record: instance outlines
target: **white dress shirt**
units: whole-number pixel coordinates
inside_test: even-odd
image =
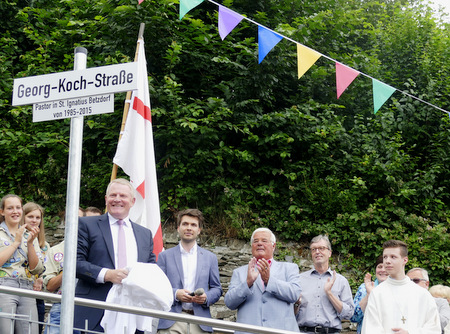
[[[128,217],[122,220],[124,221],[123,228],[124,228],[126,244],[127,267],[131,266],[137,262],[138,254],[137,249],[137,245],[133,229],[130,221]],[[114,257],[116,268],[114,269],[122,269],[117,267],[118,259],[118,240],[119,224],[117,223],[118,219],[114,218],[108,212],[108,218],[110,226],[111,231],[114,250]],[[104,278],[106,271],[110,268],[103,268],[100,272],[96,280],[99,283],[104,283]]]
[[[188,253],[184,248],[180,242],[180,247],[181,257],[183,269],[183,288],[191,292],[195,291],[196,287],[195,286],[197,266],[197,242]],[[190,310],[194,309],[192,303],[183,303],[183,309]]]

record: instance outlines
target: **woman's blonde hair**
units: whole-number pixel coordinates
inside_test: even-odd
[[[25,221],[25,216],[29,213],[36,210],[39,210],[41,214],[41,221],[39,227],[40,230],[38,235],[38,239],[39,245],[41,249],[45,247],[46,240],[45,238],[44,217],[44,210],[39,204],[32,202],[28,202],[23,206],[23,210],[22,223],[26,222]]]

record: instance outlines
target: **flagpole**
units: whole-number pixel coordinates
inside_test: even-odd
[[[132,92],[133,91],[128,91],[126,95],[125,103],[123,111],[123,114],[121,126],[118,142],[121,140],[122,135],[125,125],[129,110],[131,101],[130,100]],[[139,40],[143,40],[143,35],[145,27],[145,23],[141,23],[140,26],[138,37],[138,41],[135,53],[135,57],[134,61],[136,62],[138,60],[139,48]],[[111,176],[111,181],[117,178],[117,173],[118,167],[117,165],[113,163],[113,166]]]

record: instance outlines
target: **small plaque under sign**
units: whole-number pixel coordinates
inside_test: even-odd
[[[114,94],[107,94],[103,95],[99,95],[53,101],[33,104],[33,122],[47,121],[82,116],[88,116],[96,114],[110,113],[114,112]]]

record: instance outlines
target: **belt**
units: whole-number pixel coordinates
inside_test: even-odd
[[[302,326],[298,328],[303,332],[322,333],[339,333],[342,331],[339,329],[335,328],[331,328],[320,326],[310,327]]]
[[[182,309],[182,312],[192,315],[194,315],[194,311],[192,310],[190,310]]]

